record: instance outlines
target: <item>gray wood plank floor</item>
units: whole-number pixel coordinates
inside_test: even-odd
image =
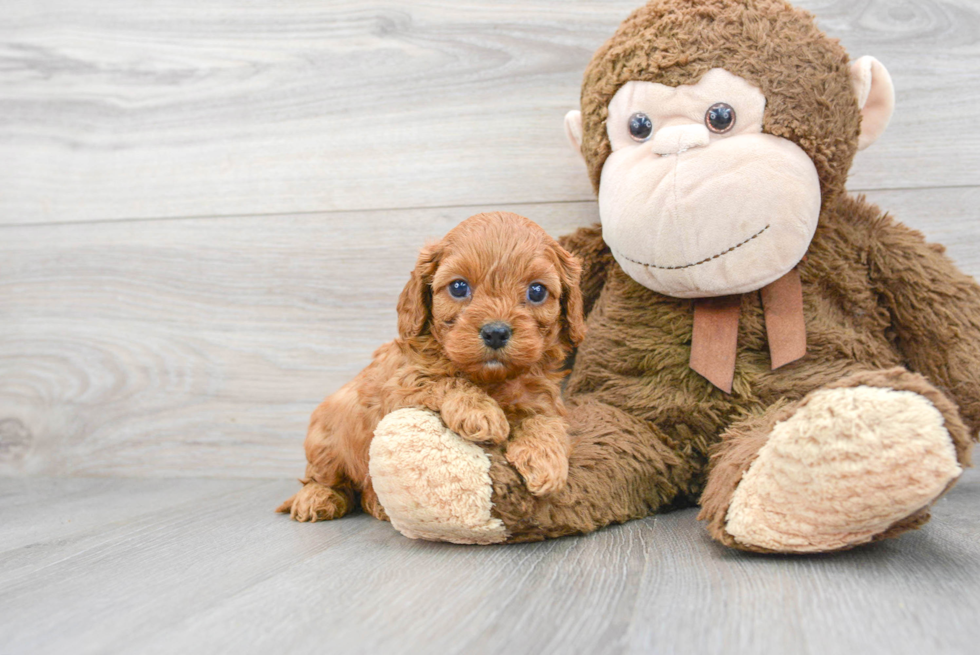
[[[0,479],[0,653],[15,654],[124,652],[139,653],[741,653],[764,654],[873,653],[905,654],[976,653],[980,622],[980,472],[973,471],[936,506],[934,520],[921,531],[838,555],[806,557],[764,557],[729,551],[708,540],[691,509],[636,521],[586,536],[518,546],[467,547],[414,541],[402,537],[387,524],[359,514],[331,523],[297,524],[270,510],[296,487],[296,482],[260,481],[93,479]]]

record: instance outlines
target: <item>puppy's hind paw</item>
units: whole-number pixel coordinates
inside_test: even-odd
[[[352,494],[345,490],[338,490],[312,481],[306,483],[299,492],[279,506],[276,511],[280,513],[289,513],[291,518],[300,522],[313,522],[340,518],[351,511],[353,502]]]

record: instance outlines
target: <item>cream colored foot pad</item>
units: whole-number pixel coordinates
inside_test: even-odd
[[[438,415],[428,410],[402,409],[388,415],[378,424],[370,450],[370,473],[375,490],[394,527],[407,537],[466,544],[489,544],[504,541],[507,533],[504,524],[490,513],[492,488],[489,456],[478,446],[464,440],[444,426]]]
[[[907,391],[862,386],[818,391],[790,418],[776,425],[770,438],[735,490],[726,518],[726,530],[741,544],[785,552],[812,552],[833,550],[867,542],[895,523],[933,502],[962,471],[957,462],[954,447],[939,411],[923,396]]]

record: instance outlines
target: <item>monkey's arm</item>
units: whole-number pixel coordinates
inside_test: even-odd
[[[980,288],[974,280],[959,270],[945,254],[943,246],[925,243],[924,235],[884,216],[875,225],[869,251],[870,276],[879,291],[879,297],[891,314],[897,343],[911,369],[923,374],[944,391],[958,404],[960,413],[975,441],[980,430]]]
[[[584,227],[571,234],[558,238],[560,245],[580,259],[582,264],[582,273],[580,286],[583,297],[584,315],[588,316],[604,285],[609,268],[615,261],[608,246],[603,242],[601,225],[595,224],[590,227]]]

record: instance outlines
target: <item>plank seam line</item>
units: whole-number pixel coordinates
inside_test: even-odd
[[[492,204],[493,207],[512,207],[522,205],[576,204],[596,203],[595,198],[549,201],[521,201],[502,203],[480,203],[400,207],[388,207],[353,209],[310,210],[306,211],[229,214],[223,214],[121,218],[86,219],[74,221],[50,221],[26,223],[0,223],[0,229],[51,226],[81,225],[111,223],[134,223],[158,221],[201,220],[214,220],[242,218],[284,217],[341,214],[357,214],[400,211],[438,210],[472,207],[481,207]]]
[[[382,212],[403,211],[440,210],[492,205],[495,209],[525,205],[531,206],[548,205],[563,205],[595,203],[596,199],[591,197],[583,199],[528,201],[519,201],[495,203],[484,202],[480,203],[412,206],[406,207],[387,207],[352,209],[309,210],[299,211],[228,214],[212,214],[200,215],[86,219],[74,221],[48,221],[25,223],[10,223],[0,222],[0,229],[77,225],[90,225],[108,223],[135,223],[159,221],[204,220],[216,220],[237,218],[288,217],[341,214],[358,214]],[[852,195],[859,195],[869,193],[905,191],[936,191],[980,188],[980,185],[951,185],[945,186],[861,188],[847,190]]]

